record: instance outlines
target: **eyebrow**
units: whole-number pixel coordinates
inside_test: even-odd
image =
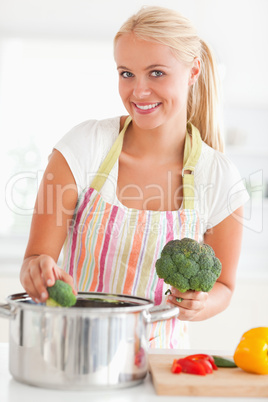
[[[150,70],[152,69],[161,67],[168,68],[168,66],[160,64],[153,64],[145,68],[145,70]],[[121,65],[122,66],[118,66],[117,69],[130,70],[128,67]]]

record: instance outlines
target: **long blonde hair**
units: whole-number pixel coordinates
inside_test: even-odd
[[[156,42],[170,47],[175,55],[179,60],[188,64],[193,62],[194,58],[198,57],[201,61],[201,71],[195,84],[190,87],[189,91],[187,109],[187,120],[189,121],[199,129],[203,141],[215,149],[223,152],[224,146],[221,134],[220,96],[219,89],[220,85],[217,70],[217,66],[212,52],[204,41],[200,39],[191,21],[186,18],[176,11],[161,7],[150,6],[141,8],[139,12],[129,18],[122,26],[119,30],[114,39],[114,45],[119,37],[124,34],[133,32],[137,37],[144,40]]]

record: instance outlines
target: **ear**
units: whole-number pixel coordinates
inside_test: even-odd
[[[192,66],[190,70],[190,73],[188,85],[190,86],[194,84],[197,80],[200,73],[201,66],[201,62],[199,58],[197,57],[195,57]]]

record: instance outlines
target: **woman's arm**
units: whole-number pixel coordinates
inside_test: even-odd
[[[176,288],[172,288],[172,296],[169,296],[169,301],[179,306],[180,310],[179,319],[181,320],[198,321],[207,319],[217,314],[226,309],[230,302],[235,286],[236,274],[241,248],[243,226],[240,220],[235,217],[243,215],[243,208],[241,207],[217,225],[205,233],[204,239],[204,243],[208,244],[214,249],[216,257],[218,257],[222,264],[222,271],[220,276],[211,291],[207,293],[205,292],[188,291],[184,293],[179,292]],[[175,300],[179,297],[183,298],[183,301],[179,303]]]
[[[54,150],[50,159],[38,192],[33,215],[29,238],[20,275],[20,279],[23,286],[29,295],[36,301],[44,301],[49,296],[46,290],[46,286],[54,284],[55,279],[61,279],[69,283],[73,286],[72,278],[65,272],[58,267],[56,263],[67,234],[68,228],[71,221],[77,200],[77,187],[74,178],[68,165],[65,159],[59,151]]]

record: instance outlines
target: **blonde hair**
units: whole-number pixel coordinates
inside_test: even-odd
[[[202,40],[198,36],[195,28],[189,20],[176,11],[161,7],[148,6],[150,7],[144,7],[137,13],[129,18],[122,26],[114,38],[114,44],[124,34],[133,32],[137,37],[144,40],[156,42],[170,47],[177,58],[181,61],[190,64],[197,56],[201,61],[201,70],[197,81],[190,87],[189,91],[187,109],[187,120],[189,121],[199,129],[203,141],[216,150],[223,151],[224,147],[221,132],[219,80],[214,56],[206,43]]]

